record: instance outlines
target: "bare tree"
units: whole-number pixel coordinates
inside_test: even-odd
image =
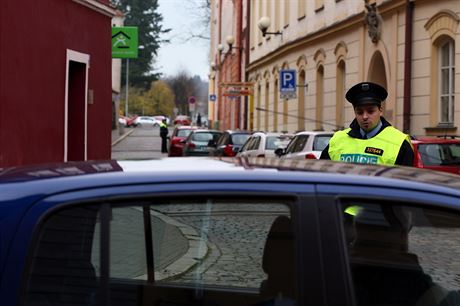
[[[193,22],[187,30],[184,35],[184,40],[187,41],[198,39],[199,40],[210,40],[211,4],[211,0],[187,0],[186,5],[187,9],[190,13],[191,19]]]

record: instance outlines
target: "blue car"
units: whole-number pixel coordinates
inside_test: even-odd
[[[77,306],[108,305],[116,306],[191,305],[346,305],[458,305],[460,280],[460,176],[452,174],[413,168],[347,164],[324,160],[218,159],[190,157],[147,161],[91,161],[0,169],[0,306]]]

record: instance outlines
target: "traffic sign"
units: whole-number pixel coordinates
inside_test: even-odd
[[[214,94],[210,94],[209,96],[209,100],[214,102],[215,101],[217,100],[217,96]]]
[[[296,86],[297,83],[296,78],[296,70],[292,69],[287,69],[283,70],[280,70],[280,98],[283,99],[292,99],[297,97],[296,92]]]
[[[138,27],[112,27],[112,58],[138,58]]]
[[[196,98],[194,96],[190,96],[188,99],[188,103],[190,104],[194,104],[196,102]]]

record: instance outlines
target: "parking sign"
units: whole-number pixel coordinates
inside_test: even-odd
[[[297,85],[296,78],[296,70],[292,69],[287,69],[289,70],[281,70],[280,73],[280,98],[283,99],[292,99],[297,97],[296,92],[296,83]]]

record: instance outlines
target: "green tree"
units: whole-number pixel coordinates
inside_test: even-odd
[[[151,83],[160,77],[160,73],[155,72],[154,66],[155,58],[162,43],[168,43],[169,41],[160,38],[161,34],[168,33],[171,29],[164,29],[162,24],[163,20],[162,16],[158,11],[158,0],[112,0],[112,3],[118,7],[125,15],[124,26],[138,26],[139,46],[138,58],[129,60],[129,81],[132,86],[148,89]],[[126,62],[124,59],[122,70],[122,83],[126,83]]]
[[[151,114],[156,115],[165,115],[171,117],[173,114],[173,109],[175,105],[175,96],[168,84],[163,81],[159,80],[152,83],[151,87],[144,95],[144,99],[147,105],[147,108]]]

